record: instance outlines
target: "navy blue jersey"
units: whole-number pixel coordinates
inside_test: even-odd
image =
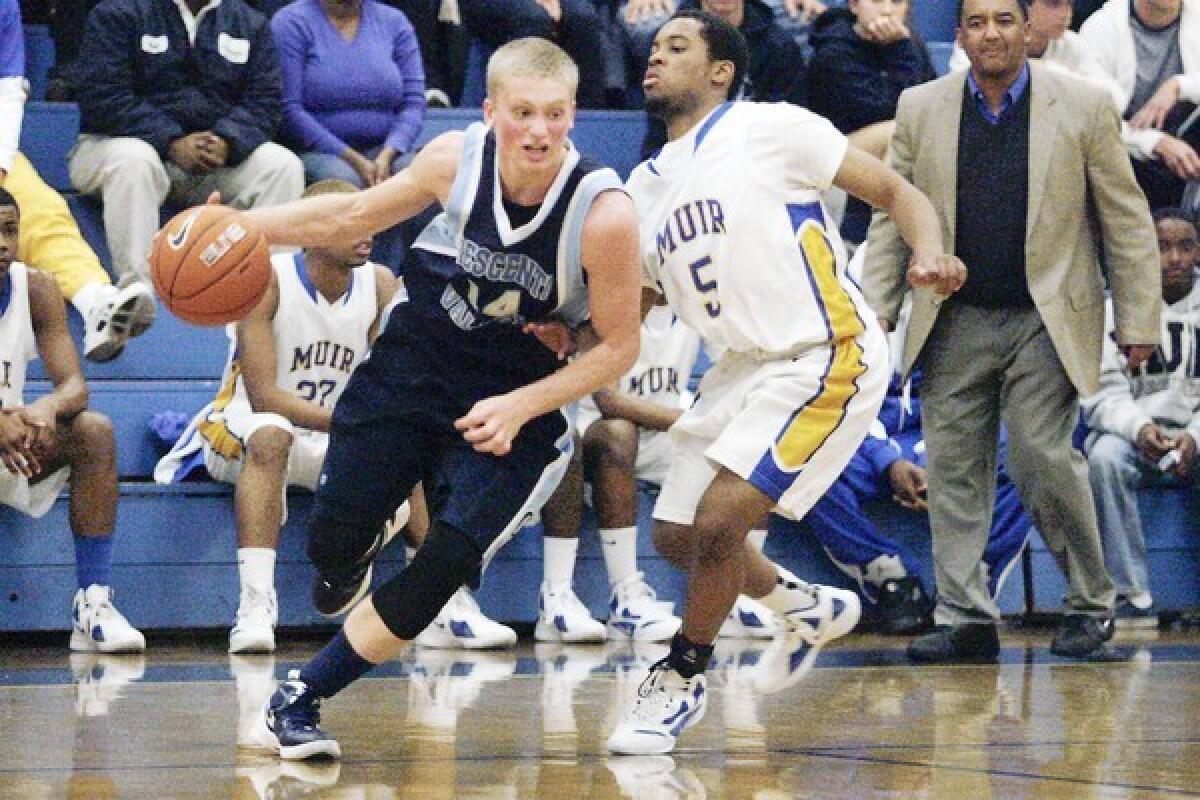
[[[559,319],[573,326],[588,318],[588,303],[580,252],[584,219],[598,193],[622,187],[614,171],[584,158],[570,146],[562,168],[532,219],[514,227],[504,206],[499,185],[494,134],[480,123],[466,130],[462,155],[445,210],[417,237],[404,278],[408,301],[396,304],[371,358],[397,348],[409,348],[432,369],[435,379],[469,407],[474,401],[534,382],[561,367],[554,354],[521,329],[526,322]]]

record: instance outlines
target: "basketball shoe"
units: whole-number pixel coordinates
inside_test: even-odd
[[[796,605],[782,615],[784,630],[778,634],[759,662],[755,675],[755,687],[762,692],[776,692],[793,685],[803,678],[812,668],[820,649],[827,643],[852,631],[861,616],[861,602],[856,592],[826,586],[809,584],[801,581],[792,585]]]
[[[291,670],[288,678],[279,685],[262,711],[248,741],[248,746],[269,750],[286,760],[297,760],[321,756],[340,758],[340,746],[335,739],[320,728],[320,700],[300,678],[299,670]]]
[[[95,362],[108,362],[120,355],[129,339],[145,332],[155,321],[157,312],[153,291],[133,273],[127,273],[121,277],[116,286],[105,285],[99,289],[101,295],[85,319],[84,354],[87,360]]]
[[[239,605],[233,628],[231,629],[228,652],[232,654],[247,653],[270,653],[275,651],[275,639],[274,630],[278,617],[276,592],[272,589],[264,594],[251,587],[244,587],[241,593]]]
[[[539,589],[539,616],[535,628],[536,641],[573,643],[602,642],[606,640],[606,629],[604,624],[594,619],[587,608],[579,599],[569,585],[555,588],[544,582]]]
[[[113,605],[113,593],[110,587],[94,584],[85,589],[77,590],[73,603],[73,625],[69,646],[72,651],[89,652],[139,652],[145,650],[145,639],[142,633],[133,627]]]
[[[743,638],[770,639],[783,629],[776,614],[756,599],[745,595],[739,595],[734,605],[719,631],[718,636],[724,638]]]
[[[514,647],[518,637],[513,629],[492,620],[483,614],[474,597],[466,587],[461,587],[450,599],[435,618],[413,641],[417,646],[428,648],[463,649],[478,650]]]
[[[616,638],[622,637],[637,641],[663,641],[669,639],[679,630],[681,620],[673,614],[672,604],[658,600],[655,592],[644,580],[643,573],[637,572],[614,587],[609,604],[610,614],[607,625],[609,636]]]
[[[678,735],[686,728],[696,724],[702,719],[707,707],[707,693],[705,676],[700,672],[688,680],[670,666],[665,658],[652,666],[637,690],[637,698],[632,707],[616,727],[606,743],[610,752],[628,755],[657,755],[667,753],[674,749]]]

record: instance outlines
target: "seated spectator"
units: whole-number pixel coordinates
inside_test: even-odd
[[[1200,208],[1200,124],[1195,121],[1196,102],[1200,102],[1200,0],[1108,0],[1082,27],[1081,36],[1120,91],[1119,107],[1127,123],[1123,128],[1124,139],[1133,159],[1135,173],[1152,209],[1183,204],[1186,190],[1192,214]]]
[[[863,510],[865,502],[890,499],[908,510],[925,513],[927,480],[924,442],[921,436],[919,395],[919,372],[904,387],[895,375],[876,424],[850,461],[845,471],[804,518],[834,564],[855,581],[868,608],[874,608],[879,627],[885,633],[908,634],[920,632],[931,624],[932,601],[919,580],[916,557],[876,527]],[[989,538],[982,558],[989,593],[996,598],[1028,539],[1032,523],[1005,468],[1002,431],[996,494]]]
[[[606,98],[604,21],[593,0],[458,0],[464,25],[468,33],[492,51],[512,40],[531,36],[545,38],[556,43],[571,56],[581,73],[576,99],[579,107],[587,109],[604,108]]]
[[[638,480],[659,484],[665,478],[672,450],[666,431],[682,412],[682,400],[699,347],[699,337],[680,322],[666,306],[653,307],[641,327],[641,349],[637,363],[614,389],[605,390],[579,403],[576,421],[582,440],[566,476],[542,511],[544,527],[544,578],[539,595],[539,616],[534,635],[539,641],[594,642],[610,638],[640,641],[665,641],[677,632],[680,620],[671,613],[670,603],[660,602],[637,568],[637,540]],[[591,481],[591,498],[599,519],[599,535],[611,592],[607,627],[593,619],[572,588],[584,491],[584,476]]]
[[[892,133],[899,96],[906,88],[934,79],[935,73],[925,45],[907,26],[910,5],[909,0],[850,0],[848,8],[831,8],[814,21],[810,41],[813,51],[808,74],[808,96],[811,110],[826,117],[858,147],[881,159],[885,157]],[[841,228],[844,239],[853,242],[862,242],[870,221],[871,209],[862,201],[852,198],[848,201]]]
[[[91,247],[86,243],[62,197],[43,182],[33,165],[18,150],[26,93],[23,35],[17,0],[0,0],[0,184],[14,196],[22,209],[21,236],[16,256],[50,274],[85,321],[84,356],[95,362],[109,361],[119,355],[130,337],[140,335],[154,322],[156,310],[153,294],[144,282],[127,280],[119,287],[114,287]]]
[[[164,201],[192,205],[204,202],[211,192],[218,189],[230,204],[243,209],[294,200],[303,191],[303,168],[295,154],[270,141],[281,118],[280,71],[267,19],[240,0],[104,0],[90,13],[79,56],[88,67],[87,91],[80,93],[81,135],[70,157],[71,181],[81,193],[100,193],[104,203],[103,219],[116,273],[148,277],[148,255]]]
[[[807,87],[803,53],[792,37],[775,23],[773,11],[759,0],[628,0],[622,14],[629,67],[630,91],[640,96],[642,79],[646,70],[654,34],[677,8],[699,8],[716,15],[738,28],[746,40],[749,53],[747,72],[740,98],[764,102],[787,102],[803,106],[807,104]]]
[[[0,188],[0,467],[0,503],[37,519],[47,513],[64,487],[70,485],[69,516],[74,542],[77,589],[74,597],[71,651],[129,652],[145,650],[145,638],[114,608],[111,584],[111,552],[117,500],[115,443],[111,422],[103,415],[87,410],[88,392],[69,333],[62,296],[51,277],[16,260],[21,219],[18,204],[9,192]],[[27,363],[40,356],[54,388],[28,405],[22,404]]]
[[[811,110],[826,117],[855,144],[879,158],[884,157],[891,134],[900,92],[936,77],[924,42],[906,26],[910,5],[908,0],[850,0],[847,8],[831,8],[815,20],[810,40],[814,49],[808,75],[808,91]]]
[[[307,183],[338,178],[361,188],[377,185],[404,165],[422,126],[425,109],[425,80],[415,31],[403,13],[374,0],[297,0],[277,13],[271,24],[278,51],[283,81],[283,119],[280,129],[280,140],[300,152]],[[353,61],[355,69],[345,69]]]
[[[409,162],[425,116],[425,79],[416,35],[405,14],[375,0],[297,0],[275,14],[271,24],[279,56],[283,82],[283,116],[279,139],[300,154],[308,184],[329,179],[345,181],[364,189],[385,180]],[[400,226],[376,236],[372,258],[399,273],[406,247]]]
[[[1091,431],[1085,445],[1106,563],[1115,583],[1118,596],[1117,625],[1133,627],[1157,627],[1146,557],[1146,545],[1137,503],[1137,490],[1152,485],[1195,486],[1197,443],[1200,439],[1200,371],[1196,368],[1200,352],[1200,288],[1196,284],[1196,270],[1200,263],[1200,245],[1195,218],[1180,209],[1162,209],[1154,214],[1162,267],[1163,323],[1162,343],[1146,363],[1130,373],[1118,352],[1113,338],[1114,322],[1111,303],[1108,310],[1100,390],[1084,402],[1085,419]]]

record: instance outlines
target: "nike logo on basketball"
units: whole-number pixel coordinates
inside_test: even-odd
[[[188,218],[178,232],[169,238],[168,243],[171,249],[178,250],[182,248],[199,213],[199,211]]]

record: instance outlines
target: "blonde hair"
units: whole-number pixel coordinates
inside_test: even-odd
[[[308,186],[303,193],[302,197],[306,198],[321,195],[339,193],[351,193],[359,191],[358,187],[348,181],[341,179],[324,179],[313,183]]]
[[[514,40],[497,49],[490,58],[487,66],[486,81],[488,97],[494,99],[503,81],[512,77],[544,78],[561,80],[570,90],[570,95],[574,97],[579,81],[579,71],[571,57],[561,48],[548,40],[537,37],[528,37]]]

